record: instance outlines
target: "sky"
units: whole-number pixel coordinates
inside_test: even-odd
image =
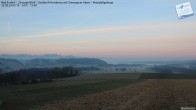
[[[176,13],[175,5],[185,2],[190,2],[194,12],[196,12],[196,0],[148,0],[144,1],[132,0],[107,0],[113,2],[114,4],[97,5],[93,4],[89,5],[39,5],[36,7],[4,7],[0,6],[0,54],[34,54],[38,55],[43,54],[49,54],[72,55],[83,57],[87,57],[100,58],[112,63],[128,63],[132,61],[166,60],[196,60],[196,15],[180,20],[179,20]],[[77,2],[82,0],[73,0]]]

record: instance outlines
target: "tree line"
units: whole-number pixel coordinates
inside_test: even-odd
[[[159,73],[173,73],[188,74],[195,74],[196,72],[196,70],[191,68],[180,67],[176,67],[171,65],[163,65],[159,66],[155,66],[150,68],[152,70]]]
[[[66,67],[58,68],[60,67],[56,67],[54,68],[36,68],[24,69],[7,73],[1,74],[0,75],[0,85],[16,84],[20,84],[35,83],[44,81],[50,82],[54,80],[52,79],[62,78],[71,77],[79,75],[79,72],[77,68],[71,67]]]

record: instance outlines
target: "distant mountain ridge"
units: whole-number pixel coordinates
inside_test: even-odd
[[[62,58],[54,59],[54,57],[50,58],[52,59],[41,58],[29,59],[24,59],[21,61],[20,61],[21,59],[12,59],[0,58],[0,73],[3,72],[8,72],[17,70],[27,68],[49,68],[56,67],[73,66],[81,66],[79,67],[88,66],[107,66],[108,64],[108,63],[102,60],[95,58],[72,58],[74,57],[66,58]]]
[[[98,70],[109,72],[115,72],[119,70],[125,70],[131,72],[148,72],[165,73],[163,72],[172,73],[196,73],[196,60],[175,61],[158,61],[138,62],[134,62],[131,64],[109,64],[106,62],[100,59],[96,58],[77,58],[71,55],[67,56],[64,56],[55,54],[35,55],[22,54],[16,55],[11,55],[3,54],[1,55],[0,56],[0,73],[4,72],[2,73],[28,68],[50,68],[57,67],[72,66],[85,68],[88,67],[94,67],[99,68]]]
[[[65,55],[51,54],[37,55],[23,54],[12,54],[14,55],[8,54],[0,54],[0,58],[11,59],[24,60],[37,59],[37,58],[44,59],[53,59],[68,58],[76,58],[74,56],[70,55],[65,56]]]
[[[20,61],[13,59],[6,59],[0,58],[0,73],[3,72],[9,72],[14,70],[18,70],[24,68],[24,63],[23,65]]]
[[[96,58],[62,58],[60,59],[35,59],[29,60],[26,62],[26,66],[27,65],[31,67],[40,67],[38,66],[45,67],[54,67],[56,66],[59,67],[72,65],[70,66],[104,66],[108,65],[107,62],[104,61]]]

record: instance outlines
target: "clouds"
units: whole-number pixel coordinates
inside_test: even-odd
[[[48,32],[39,34],[35,34],[24,36],[15,36],[16,39],[25,39],[46,38],[50,38],[54,37],[58,39],[58,37],[66,37],[77,36],[84,35],[88,36],[89,35],[93,37],[93,35],[100,34],[104,34],[109,33],[113,34],[114,33],[132,32],[146,30],[144,31],[155,30],[169,30],[171,29],[175,31],[176,30],[180,29],[184,29],[185,32],[186,30],[196,28],[196,22],[189,22],[187,23],[165,23],[149,25],[131,26],[122,26],[106,27],[96,28],[80,29],[64,30],[60,31]],[[10,31],[11,29],[9,21],[6,29]],[[11,39],[13,38],[9,38],[7,39]]]
[[[168,0],[167,2],[163,1],[149,0],[151,1],[121,1],[115,0],[115,5],[82,5],[78,6],[74,5],[64,6],[65,5],[57,6],[41,6],[34,8],[1,8],[0,13],[1,19],[0,24],[0,54],[5,53],[17,54],[18,53],[41,54],[51,53],[68,54],[91,57],[107,57],[136,58],[152,58],[159,57],[172,58],[176,57],[183,58],[195,58],[196,54],[196,30],[196,20],[194,16],[184,20],[178,20],[176,14],[175,6],[177,3]],[[191,0],[193,6],[195,1]]]
[[[196,22],[186,22],[182,23],[163,23],[151,25],[131,26],[121,26],[111,27],[95,28],[72,30],[62,31],[50,32],[39,34],[24,36],[18,36],[10,38],[0,38],[0,53],[21,53],[42,54],[49,53],[70,54],[83,56],[98,57],[110,56],[117,57],[163,57],[185,57],[187,58],[196,56],[196,36],[195,38],[196,33],[194,30],[196,27]]]

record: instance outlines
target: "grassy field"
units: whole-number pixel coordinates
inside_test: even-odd
[[[77,77],[73,77],[64,79],[59,79],[55,82],[47,83],[41,83],[29,85],[24,85],[6,86],[0,87],[0,100],[3,100],[3,104],[0,108],[0,110],[28,110],[28,109],[36,106],[40,106],[49,103],[53,103],[54,101],[63,100],[69,100],[76,97],[85,96],[89,94],[95,93],[99,93],[104,91],[113,89],[129,85],[135,83],[140,82],[145,80],[138,79],[140,75],[141,74],[118,73],[114,73],[116,74],[96,74],[82,75]]]
[[[94,110],[98,109],[111,110],[109,109],[116,110],[178,110],[182,107],[196,107],[196,79],[196,75],[170,74],[132,73],[110,73],[108,74],[91,74],[81,75],[76,77],[72,77],[63,79],[58,79],[54,82],[46,83],[41,83],[25,85],[5,86],[0,86],[0,100],[3,100],[3,104],[0,108],[0,110],[30,110],[28,109],[37,110]]]
[[[48,104],[43,106],[38,107],[32,110],[180,110],[182,106],[183,107],[191,107],[195,110],[196,104],[196,80],[168,79],[152,79],[144,82],[138,83],[123,87],[103,92],[99,93],[91,94],[84,97],[81,97],[75,98],[71,100],[59,100],[52,104]],[[189,109],[185,109],[183,110],[187,110]]]
[[[144,73],[140,74],[139,80],[140,79],[196,79],[196,74],[177,74],[163,73],[157,73],[159,74],[155,73]]]

